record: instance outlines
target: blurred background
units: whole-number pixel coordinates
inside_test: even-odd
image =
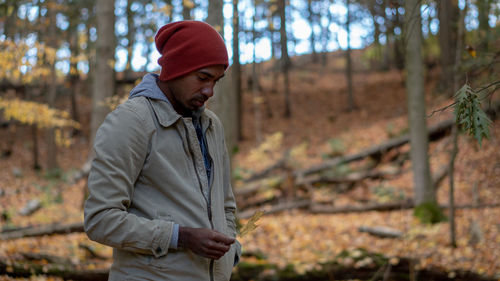
[[[128,93],[147,72],[159,72],[154,37],[158,27],[177,20],[202,20],[214,26],[225,39],[231,63],[225,78],[220,81],[208,107],[220,117],[225,128],[227,145],[232,157],[233,186],[238,202],[241,225],[263,212],[256,229],[240,237],[244,251],[243,259],[234,271],[233,280],[498,280],[500,276],[500,154],[498,143],[500,128],[495,119],[499,112],[500,62],[500,2],[495,0],[253,0],[149,0],[0,0],[0,259],[0,280],[106,280],[112,249],[90,241],[82,232],[83,206],[94,134],[108,112],[127,99]]]

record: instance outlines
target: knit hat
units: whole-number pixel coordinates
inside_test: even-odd
[[[161,72],[159,78],[162,81],[168,81],[204,67],[215,65],[223,65],[226,70],[228,66],[228,55],[224,41],[220,34],[209,24],[199,21],[180,21],[167,24],[160,28],[155,37],[156,48],[163,55],[159,58],[158,62],[161,67]]]

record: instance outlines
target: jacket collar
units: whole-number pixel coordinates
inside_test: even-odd
[[[167,102],[162,100],[150,99],[152,105],[160,125],[164,127],[170,127],[180,119],[183,117],[176,112],[170,102]],[[206,113],[204,108],[201,109],[193,115],[201,117],[201,121],[202,127],[206,129],[212,125],[212,121],[210,117]]]

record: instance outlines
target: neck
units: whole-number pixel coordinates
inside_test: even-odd
[[[167,81],[163,81],[157,80],[156,82],[158,86],[163,93],[169,101],[177,113],[183,116],[190,116],[192,112],[188,110],[181,106],[175,97],[172,93],[172,91],[169,86]]]

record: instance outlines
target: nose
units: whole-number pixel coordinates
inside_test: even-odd
[[[210,85],[210,86],[205,87],[201,89],[201,94],[202,94],[208,98],[212,97],[214,93],[214,85]]]

